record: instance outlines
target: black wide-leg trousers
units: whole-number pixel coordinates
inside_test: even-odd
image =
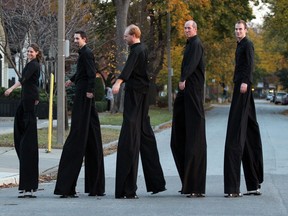
[[[86,97],[86,89],[78,89],[75,96],[72,113],[70,132],[64,145],[59,165],[57,180],[54,192],[54,194],[61,195],[74,195],[76,192],[76,185],[83,161],[83,157],[85,157],[85,192],[91,195],[102,195],[105,191],[105,182],[104,167],[103,150],[100,127],[99,118],[96,111],[94,99],[90,99]]]
[[[115,197],[120,198],[126,196],[132,196],[136,195],[137,185],[137,179],[139,156],[140,151],[147,192],[154,191],[161,191],[165,190],[165,180],[160,161],[155,136],[150,124],[150,120],[148,115],[149,105],[147,94],[140,93],[132,90],[126,90],[125,93],[124,104],[123,121],[118,144],[116,170],[116,180]]]
[[[34,191],[38,190],[38,184],[39,170],[38,166],[39,162],[38,141],[37,130],[37,121],[35,111],[35,100],[31,99],[24,99],[21,100],[16,112],[14,122],[14,142],[15,148],[19,161],[19,190]]]
[[[241,83],[235,83],[232,101],[229,116],[225,146],[224,161],[224,193],[228,194],[231,193],[240,193],[241,160],[242,160],[247,190],[249,191],[258,189],[263,181],[264,176],[263,167],[263,160],[262,145],[259,127],[256,116],[255,105],[250,85],[248,87],[248,91],[244,94],[240,94],[240,87]]]
[[[205,194],[206,188],[207,151],[205,124],[205,117],[203,103],[203,98],[201,93],[201,89],[194,89],[194,85],[186,85],[186,92],[182,91],[178,92],[174,103],[171,136],[171,149],[173,156],[182,184],[181,193],[186,194],[196,193]]]

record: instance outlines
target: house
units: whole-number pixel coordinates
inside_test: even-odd
[[[7,88],[15,83],[16,80],[18,80],[18,76],[15,70],[12,66],[12,63],[15,64],[15,68],[20,72],[23,67],[25,61],[20,61],[19,54],[27,51],[19,48],[20,47],[24,47],[25,45],[27,34],[22,30],[26,27],[21,17],[12,16],[8,23],[10,23],[9,28],[6,26],[7,22],[5,18],[5,13],[9,13],[11,11],[15,10],[15,2],[7,0],[2,0],[0,10],[1,15],[0,20],[0,87],[4,87]],[[11,35],[11,30],[13,31],[17,29],[14,33],[16,35]],[[24,42],[15,43],[15,40],[20,40]],[[21,59],[24,59],[22,54]],[[10,27],[13,25],[13,28]],[[14,36],[17,35],[17,37]]]
[[[3,49],[0,49],[0,87],[4,87],[7,88],[8,86],[8,63],[7,59],[4,54]],[[0,46],[2,47],[3,43],[5,40],[5,36],[3,26],[0,24]],[[1,24],[2,23],[1,20],[1,16],[0,18],[0,22]]]

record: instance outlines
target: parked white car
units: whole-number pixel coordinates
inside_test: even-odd
[[[288,93],[285,92],[277,92],[276,95],[275,101],[274,102],[275,104],[282,103],[282,97]]]
[[[273,98],[274,94],[272,93],[268,93],[266,97],[266,100],[271,101]]]

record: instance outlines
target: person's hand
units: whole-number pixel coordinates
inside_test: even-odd
[[[8,88],[4,93],[5,96],[8,96],[12,93],[13,89],[12,88]]]
[[[240,87],[240,93],[246,93],[247,92],[247,88],[249,86],[245,83],[242,83]]]
[[[114,94],[118,94],[120,89],[120,84],[116,83],[115,83],[112,88],[112,93]]]
[[[94,97],[93,93],[89,92],[86,92],[86,97],[91,99],[92,98]]]
[[[68,87],[72,85],[74,83],[70,80],[67,80],[65,83],[65,87]]]
[[[185,82],[187,81],[182,81],[184,82],[179,82],[179,88],[180,90],[184,90],[185,88]]]

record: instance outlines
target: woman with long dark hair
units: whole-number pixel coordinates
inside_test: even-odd
[[[32,194],[38,189],[38,180],[39,172],[38,165],[39,161],[38,150],[37,122],[35,110],[35,105],[39,104],[39,89],[38,91],[40,72],[40,62],[42,58],[42,52],[37,44],[31,44],[28,49],[27,54],[28,62],[22,72],[22,77],[11,87],[5,91],[5,96],[9,96],[13,90],[21,86],[22,87],[21,94],[21,99],[14,118],[14,143],[16,152],[19,159],[19,189],[22,194],[17,198],[35,198],[36,196]]]

